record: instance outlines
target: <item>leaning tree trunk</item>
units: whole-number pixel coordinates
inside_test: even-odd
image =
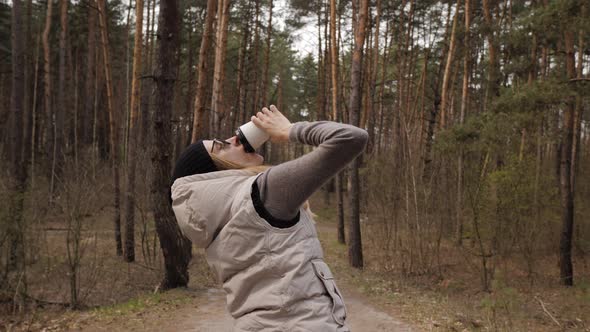
[[[116,250],[117,256],[122,256],[123,252],[122,246],[121,229],[120,194],[119,157],[118,159],[119,150],[117,146],[119,129],[115,126],[113,99],[112,74],[111,67],[106,15],[106,5],[105,0],[97,0],[97,4],[99,15],[99,23],[100,27],[105,75],[105,79],[107,88],[107,107],[109,126],[109,140],[111,156],[111,166],[113,174],[114,188],[114,204],[115,208],[114,221]],[[95,81],[95,87],[97,86]]]
[[[350,116],[350,121],[352,125],[358,126],[360,110],[362,89],[361,84],[362,77],[361,71],[363,60],[363,49],[365,38],[366,21],[368,14],[368,0],[360,0],[360,10],[355,31],[355,39],[354,48],[352,56],[351,75]],[[349,247],[349,262],[352,267],[359,268],[363,267],[362,243],[361,241],[359,191],[359,168],[362,156],[360,156],[352,162],[351,173],[351,210],[348,249]],[[353,1],[353,16],[358,15],[354,11],[357,9]]]
[[[205,91],[207,79],[207,74],[208,54],[210,46],[211,32],[216,11],[217,1],[215,0],[208,0],[204,31],[203,32],[199,54],[199,60],[197,68],[197,77],[198,75],[197,90],[195,99],[191,141],[193,143],[203,136],[204,127],[205,103]]]
[[[170,159],[173,145],[171,121],[174,96],[174,87],[177,75],[177,65],[180,40],[179,35],[179,26],[180,20],[177,0],[161,0],[158,18],[158,29],[157,33],[158,45],[155,75],[156,87],[155,107],[152,131],[154,135],[154,142],[159,142],[151,146],[152,174],[151,193],[152,205],[157,231],[165,262],[165,275],[160,285],[161,290],[179,287],[185,287],[189,282],[188,265],[191,259],[191,242],[182,235],[169,204]]]

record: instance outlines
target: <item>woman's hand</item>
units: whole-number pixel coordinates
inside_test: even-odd
[[[285,142],[289,140],[289,131],[292,125],[288,119],[272,104],[269,109],[265,107],[254,116],[251,117],[251,121],[259,128],[263,130],[270,135],[271,142]]]

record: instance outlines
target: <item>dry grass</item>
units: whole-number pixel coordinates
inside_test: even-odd
[[[557,282],[557,257],[549,256],[538,259],[534,284],[530,283],[523,265],[518,259],[502,261],[498,266],[490,293],[481,292],[477,265],[474,258],[461,253],[452,245],[444,244],[441,248],[441,268],[434,274],[403,275],[394,267],[398,265],[380,250],[379,231],[371,228],[371,218],[364,219],[363,230],[365,269],[361,271],[348,267],[347,247],[338,243],[336,237],[334,208],[323,204],[323,192],[312,198],[311,208],[318,216],[318,228],[326,257],[339,282],[348,284],[370,298],[372,303],[396,317],[424,330],[447,331],[479,330],[508,331],[590,331],[590,270],[587,259],[576,257],[576,286],[571,288],[560,287]],[[190,267],[191,280],[189,290],[152,294],[163,273],[163,263],[159,249],[156,260],[151,264],[142,257],[139,242],[136,249],[137,263],[128,264],[116,256],[112,222],[113,211],[108,202],[108,195],[104,194],[104,201],[98,202],[96,211],[85,217],[83,236],[84,251],[80,277],[82,310],[72,312],[62,306],[47,303],[67,303],[69,294],[66,258],[64,222],[60,213],[49,209],[35,211],[35,218],[43,218],[43,223],[35,223],[35,259],[28,268],[28,294],[40,302],[23,315],[11,314],[12,307],[5,305],[0,306],[0,329],[23,330],[63,330],[76,329],[89,321],[124,328],[127,320],[140,320],[145,312],[164,312],[183,303],[198,290],[217,286],[200,250],[195,252]],[[153,221],[148,214],[148,231],[152,236],[154,231]]]
[[[527,275],[524,264],[518,259],[503,259],[497,266],[491,292],[482,292],[476,258],[451,245],[443,243],[441,247],[441,268],[434,273],[426,273],[419,275],[403,275],[395,269],[396,263],[389,261],[375,237],[380,237],[380,232],[372,230],[370,216],[362,223],[363,239],[364,269],[360,271],[349,267],[346,246],[337,242],[335,209],[324,204],[323,194],[317,194],[312,201],[312,209],[318,216],[318,227],[325,255],[339,282],[349,284],[357,288],[396,317],[428,331],[590,331],[590,269],[588,260],[579,256],[574,260],[576,286],[569,288],[558,285],[558,274],[557,257],[552,255],[537,259],[533,285]]]
[[[142,256],[140,219],[136,225],[136,263],[127,263],[116,255],[113,219],[114,210],[111,205],[111,191],[107,188],[101,192],[94,204],[94,208],[85,215],[82,221],[81,247],[82,255],[78,282],[80,286],[79,299],[81,304],[80,310],[72,311],[68,309],[70,290],[66,244],[67,228],[66,215],[58,203],[50,209],[46,203],[47,192],[39,189],[29,194],[26,218],[29,222],[28,236],[26,244],[29,260],[27,267],[27,293],[29,297],[27,309],[24,313],[15,313],[15,308],[7,302],[0,304],[0,330],[68,330],[75,327],[80,321],[92,316],[94,320],[115,315],[117,312],[123,315],[148,308],[162,306],[162,303],[175,303],[181,300],[182,296],[165,295],[161,296],[152,294],[164,275],[163,259],[155,231],[154,221],[151,215],[145,216],[148,238],[152,241],[149,246],[156,249],[155,259]],[[191,289],[197,290],[216,286],[213,276],[208,267],[203,255],[203,251],[193,250],[193,259],[189,265]],[[38,183],[39,188],[45,188],[44,183]],[[108,183],[108,176],[102,181]]]

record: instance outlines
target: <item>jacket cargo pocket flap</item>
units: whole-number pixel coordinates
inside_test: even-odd
[[[328,266],[324,261],[320,260],[315,260],[311,262],[317,275],[321,278],[325,280],[329,280],[333,279],[333,276]]]
[[[343,326],[345,324],[346,314],[346,310],[342,296],[339,291],[333,279],[333,276],[328,266],[324,261],[320,259],[316,259],[311,261],[311,262],[316,274],[323,284],[325,288],[327,293],[330,297],[332,301],[332,315],[334,319],[338,324]]]

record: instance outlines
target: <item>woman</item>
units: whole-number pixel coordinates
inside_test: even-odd
[[[224,140],[203,140],[189,146],[183,153],[175,166],[172,189],[173,209],[182,232],[197,246],[206,248],[206,258],[226,291],[228,311],[235,318],[234,331],[350,331],[346,325],[346,311],[342,297],[325,262],[311,214],[301,206],[311,195],[364,150],[368,137],[366,131],[350,125],[326,121],[290,123],[274,106],[263,109],[251,118],[255,125],[268,133],[272,142],[292,142],[317,146],[315,150],[301,157],[261,171],[263,157],[255,153],[246,153],[236,136]]]

